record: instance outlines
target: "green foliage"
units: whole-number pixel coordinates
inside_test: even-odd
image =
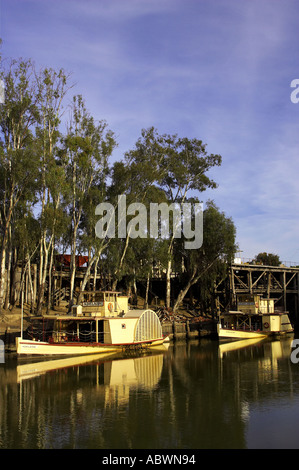
[[[184,268],[180,277],[182,288],[182,292],[186,295],[188,291],[193,285],[198,283],[197,288],[198,298],[207,306],[212,300],[215,281],[226,276],[228,266],[233,260],[237,248],[235,240],[236,230],[233,222],[231,218],[226,216],[225,213],[220,211],[213,201],[208,201],[203,214],[203,244],[198,250],[185,250],[182,243],[176,243],[175,250],[177,263],[182,259]],[[180,301],[185,297],[180,296]],[[179,307],[177,302],[176,307]]]
[[[279,256],[276,254],[275,254],[263,252],[261,253],[260,253],[255,257],[254,262],[257,264],[261,264],[271,266],[279,266],[281,263]]]

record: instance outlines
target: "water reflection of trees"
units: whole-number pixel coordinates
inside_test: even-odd
[[[290,342],[264,342],[246,348],[219,354],[218,342],[210,341],[176,343],[166,353],[104,360],[58,368],[24,378],[13,362],[0,369],[0,448],[146,448],[152,449],[183,448],[246,448],[246,430],[252,404],[276,400],[298,394],[297,368],[290,363]]]
[[[0,370],[1,385],[0,390],[1,407],[0,414],[0,446],[14,448],[26,447],[31,448],[89,447],[91,445],[95,447],[108,446],[111,438],[117,445],[118,433],[110,434],[110,430],[115,424],[115,419],[119,410],[128,408],[129,394],[135,387],[144,392],[151,390],[156,386],[160,379],[163,363],[163,356],[159,354],[150,354],[146,356],[124,357],[114,360],[101,360],[91,363],[63,367],[62,362],[60,369],[49,370],[45,374],[38,364],[38,372],[34,375],[34,366],[25,364],[19,370],[13,366]],[[49,363],[44,362],[45,368],[49,367]],[[108,443],[105,436],[109,436]]]

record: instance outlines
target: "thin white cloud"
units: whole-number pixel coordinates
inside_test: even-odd
[[[112,21],[126,21],[130,19],[150,14],[158,14],[166,11],[170,11],[174,9],[177,1],[173,0],[129,0],[131,1],[118,0],[102,1],[86,0],[83,2],[79,0],[72,0],[72,8],[77,14],[90,16]]]

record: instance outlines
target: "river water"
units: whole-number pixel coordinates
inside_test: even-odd
[[[253,344],[241,342],[222,345],[216,340],[204,340],[172,343],[168,348],[146,353],[126,353],[119,355],[73,358],[46,361],[21,359],[6,355],[4,364],[0,364],[0,448],[5,449],[262,449],[299,448],[299,364],[294,364],[290,359],[292,338],[276,341],[261,341]]]

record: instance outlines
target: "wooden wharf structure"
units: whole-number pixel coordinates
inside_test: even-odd
[[[227,277],[219,282],[215,286],[215,297],[219,312],[231,309],[236,309],[238,295],[244,294],[253,295],[260,295],[264,298],[269,298],[274,299],[275,310],[280,311],[288,311],[292,322],[295,326],[299,327],[299,267],[288,267],[283,265],[277,266],[269,266],[256,264],[238,263],[232,263],[229,268]]]

